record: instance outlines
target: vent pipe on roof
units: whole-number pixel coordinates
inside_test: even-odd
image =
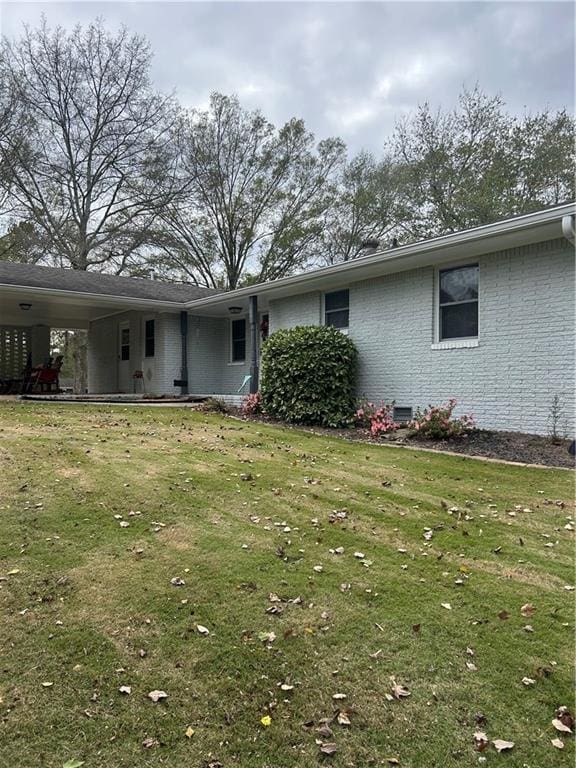
[[[575,215],[565,215],[562,219],[562,232],[564,237],[570,242],[574,245],[576,242],[575,219]]]

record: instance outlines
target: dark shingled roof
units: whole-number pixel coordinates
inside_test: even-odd
[[[44,288],[65,291],[152,300],[180,303],[222,292],[209,288],[198,287],[190,284],[178,284],[146,279],[118,276],[94,272],[90,272],[0,261],[0,285],[9,285]]]

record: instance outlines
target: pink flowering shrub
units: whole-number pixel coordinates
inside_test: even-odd
[[[362,401],[355,412],[355,424],[360,427],[369,428],[372,435],[376,437],[387,433],[396,431],[400,425],[393,421],[393,410],[394,404],[385,404],[383,401],[378,408],[373,402]]]
[[[261,396],[259,392],[245,395],[242,400],[242,404],[241,409],[243,414],[247,415],[251,415],[261,413],[262,409],[262,401]]]
[[[447,403],[437,406],[430,405],[422,411],[418,410],[413,419],[408,425],[411,433],[432,439],[447,439],[467,435],[477,427],[473,414],[465,414],[457,418],[453,417],[453,412],[458,402],[452,398]]]

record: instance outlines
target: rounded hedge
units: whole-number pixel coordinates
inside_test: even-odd
[[[288,422],[335,427],[349,423],[354,410],[354,392],[357,362],[357,349],[349,338],[331,326],[301,326],[277,331],[270,336],[263,346],[261,365],[261,393],[263,410],[269,415]]]

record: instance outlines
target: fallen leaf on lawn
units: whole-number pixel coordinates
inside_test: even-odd
[[[475,747],[477,751],[484,751],[489,741],[487,736],[485,732],[481,731],[474,732]]]
[[[321,573],[323,570],[323,566],[321,565],[317,565],[313,567],[313,570],[318,573]]]
[[[196,628],[198,632],[199,633],[203,635],[209,635],[210,631],[205,626],[201,625],[197,625]]]
[[[151,737],[148,737],[143,740],[142,745],[144,748],[149,749],[159,745],[159,741]]]
[[[148,698],[150,698],[155,703],[159,701],[168,697],[167,693],[161,690],[154,690],[150,692],[149,691]]]
[[[363,559],[365,558],[365,554],[361,552],[357,551],[355,552],[354,553],[354,557],[358,559]]]
[[[467,661],[466,664],[467,669],[470,671],[477,671],[477,667],[474,663]]]
[[[403,698],[407,697],[411,695],[409,690],[405,687],[398,683],[392,678],[392,693],[394,698],[399,700]]]
[[[552,720],[552,724],[557,731],[565,733],[572,733],[572,732],[571,728],[564,724],[560,719],[556,718]]]
[[[527,677],[523,677],[521,681],[524,684],[522,685],[529,686],[534,685],[536,681],[534,679]]]
[[[262,642],[271,643],[275,641],[276,637],[275,633],[273,632],[267,632],[263,631],[258,633],[258,639]]]
[[[446,609],[448,610],[452,610],[452,607],[450,603],[441,603],[441,606]]]
[[[342,693],[335,693],[337,694],[333,694],[332,698],[335,700],[343,700],[347,698],[346,694]]]
[[[46,688],[52,687],[54,684],[53,682],[47,681],[46,682],[42,682],[42,686]]]
[[[185,582],[182,578],[178,577],[175,577],[170,580],[171,585],[176,586],[184,586]]]
[[[504,740],[497,739],[492,741],[494,747],[500,754],[500,752],[512,749],[516,743]]]
[[[130,523],[127,521],[122,521],[124,520],[120,521],[119,526],[122,528],[126,528],[130,526]]]
[[[194,729],[190,726],[186,729],[185,734],[185,735],[187,738],[191,738],[194,734],[195,733]]]
[[[318,734],[324,738],[329,738],[333,736],[333,732],[331,728],[325,723],[324,724],[320,726],[317,730]]]
[[[504,610],[498,613],[498,617],[502,620],[506,620],[508,619],[510,614],[506,611]]]
[[[525,617],[530,617],[534,614],[535,610],[534,604],[528,603],[522,606],[520,610],[522,616]]]
[[[414,633],[419,633],[421,628],[421,624],[419,622],[418,624],[414,624],[412,625],[412,629]]]
[[[124,686],[120,686],[118,690],[119,690],[120,693],[128,695],[131,694],[131,686],[122,685]]]
[[[551,740],[551,744],[558,749],[563,749],[564,747],[564,743],[560,738],[556,738]]]
[[[260,721],[263,726],[267,727],[271,725],[272,720],[270,716],[266,715],[262,717]]]
[[[294,686],[289,684],[284,684],[286,683],[282,684],[281,683],[280,688],[281,690],[286,692],[294,690]]]
[[[348,716],[347,712],[342,710],[338,712],[337,719],[338,724],[345,726],[350,726],[351,722]]]
[[[67,762],[63,764],[63,768],[81,768],[81,766],[85,765],[85,762],[76,759],[72,759],[67,761]]]
[[[557,717],[563,724],[573,730],[575,721],[571,713],[566,706],[562,706],[557,709],[555,713]]]
[[[393,695],[389,693],[385,693],[384,695],[387,701],[394,701],[394,697]]]
[[[336,744],[331,742],[328,742],[320,744],[320,753],[327,755],[332,755],[336,753],[338,748]]]
[[[384,761],[390,765],[400,765],[400,762],[397,758],[393,757],[387,757],[383,759],[386,760]]]

